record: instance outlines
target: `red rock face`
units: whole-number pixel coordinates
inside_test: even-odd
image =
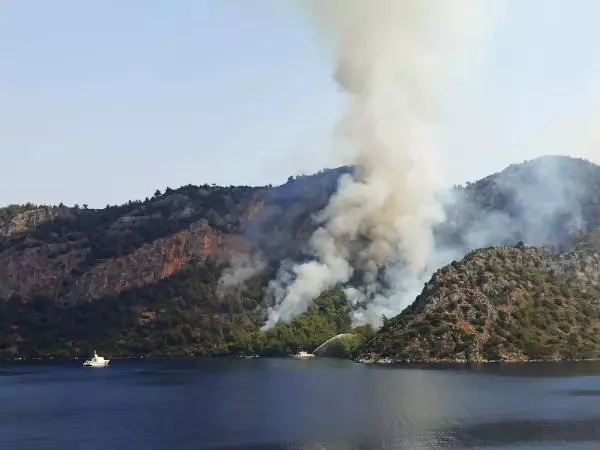
[[[182,240],[180,236],[175,236],[167,242],[164,254],[164,261],[162,261],[163,268],[162,271],[162,278],[166,278],[171,276],[176,272],[184,267],[189,261],[189,256],[185,252]]]
[[[223,236],[213,229],[203,221],[166,238],[159,239],[143,246],[134,252],[118,258],[108,260],[96,265],[76,280],[72,289],[66,295],[72,302],[80,298],[99,298],[104,296],[117,294],[123,291],[155,283],[174,274],[185,267],[193,259],[197,261],[205,261],[210,258],[227,260],[231,252],[236,246],[228,243],[234,243],[236,239],[229,236]]]
[[[165,238],[158,239],[142,246],[129,254],[96,262],[87,268],[83,265],[90,248],[76,249],[54,256],[56,249],[47,244],[21,250],[11,250],[0,253],[0,295],[5,298],[15,294],[25,299],[38,295],[49,297],[61,297],[70,304],[120,293],[126,290],[144,286],[172,276],[192,261],[205,262],[210,258],[219,263],[226,263],[233,253],[250,253],[252,246],[243,236],[232,234],[225,235],[211,227],[203,219],[186,228]],[[82,244],[75,241],[62,245],[61,251]]]
[[[146,244],[126,255],[97,262],[88,267],[82,267],[89,249],[76,249],[54,256],[52,245],[45,244],[21,250],[11,250],[0,253],[0,295],[5,298],[16,295],[26,299],[39,295],[50,297],[61,297],[69,304],[116,294],[129,289],[145,286],[169,277],[185,267],[192,260],[201,262],[211,258],[218,262],[226,262],[232,253],[249,252],[251,247],[244,237],[235,235],[223,235],[202,220],[172,235]],[[62,250],[79,243],[71,242],[62,246]]]

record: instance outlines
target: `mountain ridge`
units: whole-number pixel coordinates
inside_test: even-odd
[[[301,261],[310,257],[308,242],[317,225],[312,217],[324,207],[335,190],[339,177],[354,170],[349,166],[291,179],[279,187],[251,187],[185,186],[156,193],[152,198],[99,209],[58,206],[10,206],[0,211],[0,355],[80,355],[93,346],[106,348],[113,354],[223,354],[237,347],[263,323],[267,306],[263,290],[283,259]],[[552,157],[509,167],[503,171],[452,191],[452,201],[444,204],[449,219],[436,230],[436,240],[462,256],[474,248],[494,244],[512,244],[532,236],[550,246],[571,246],[577,230],[588,231],[600,225],[600,166],[567,157]],[[244,283],[220,293],[219,278],[237,257],[261,261],[261,269],[252,272]],[[327,309],[337,326],[320,323],[321,329],[345,333],[348,324],[342,325],[336,307]],[[296,349],[302,343],[280,331],[291,344],[280,348]],[[532,218],[526,202],[534,198],[540,205]],[[100,317],[107,329],[97,329]],[[561,170],[569,176],[555,177]],[[560,201],[551,203],[558,192]],[[312,326],[303,322],[304,331]]]

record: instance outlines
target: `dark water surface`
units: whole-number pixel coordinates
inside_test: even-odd
[[[483,366],[474,368],[441,366],[386,368],[361,365],[346,361],[326,360],[305,361],[260,359],[256,360],[116,361],[107,369],[86,369],[75,363],[15,364],[0,366],[0,450],[37,449],[242,449],[484,449],[600,449],[600,363],[561,363]]]

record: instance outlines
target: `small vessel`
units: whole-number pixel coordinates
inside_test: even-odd
[[[94,356],[90,359],[85,361],[83,365],[87,367],[90,367],[99,368],[108,366],[110,360],[106,359],[103,357],[98,355],[94,349]]]
[[[308,353],[304,351],[301,351],[296,354],[293,357],[297,359],[311,359],[315,357],[315,355],[313,354]]]

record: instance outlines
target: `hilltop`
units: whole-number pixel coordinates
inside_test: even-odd
[[[358,358],[370,361],[467,361],[600,358],[600,256],[597,251],[598,232],[576,244],[574,250],[564,253],[552,253],[548,249],[520,244],[514,247],[492,247],[471,252],[459,262],[454,262],[438,270],[426,285],[413,304],[395,318],[387,320],[381,330],[358,350]]]

